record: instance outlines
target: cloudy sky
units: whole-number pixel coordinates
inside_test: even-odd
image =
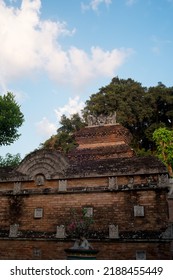
[[[111,79],[116,76],[120,78],[131,78],[141,83],[145,86],[155,86],[160,81],[167,86],[173,86],[173,80],[172,76],[173,68],[173,0],[55,0],[0,0],[0,93],[5,94],[8,90],[14,93],[25,117],[25,122],[20,130],[21,135],[20,139],[10,146],[0,148],[0,155],[4,155],[9,152],[13,154],[20,153],[22,157],[37,148],[43,142],[56,132],[62,114],[69,115],[81,110],[90,95],[97,92],[100,87],[110,83]]]

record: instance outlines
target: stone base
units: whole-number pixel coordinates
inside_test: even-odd
[[[65,249],[65,251],[67,255],[67,259],[70,260],[96,260],[96,256],[99,251],[98,250],[90,249],[72,249],[68,248],[70,249]]]

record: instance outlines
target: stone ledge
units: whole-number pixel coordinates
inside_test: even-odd
[[[16,194],[13,193],[13,190],[4,191],[0,191],[0,196],[20,196],[39,195],[50,195],[54,194],[59,195],[64,195],[82,193],[89,193],[108,192],[114,192],[131,191],[138,190],[136,191],[151,190],[159,190],[167,188],[169,189],[169,187],[165,186],[159,187],[159,186],[155,184],[151,185],[150,184],[142,185],[138,184],[129,187],[128,185],[120,185],[110,188],[108,187],[110,186],[88,187],[70,187],[66,189],[68,190],[63,191],[59,191],[58,188],[35,189],[26,189],[22,190]]]

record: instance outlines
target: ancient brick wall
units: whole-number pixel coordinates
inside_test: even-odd
[[[1,206],[0,217],[0,259],[66,259],[64,250],[72,245],[72,236],[64,234],[71,219],[71,209],[75,208],[79,214],[83,208],[88,207],[93,216],[94,223],[88,231],[88,237],[95,248],[99,250],[98,259],[135,259],[137,250],[143,253],[145,250],[147,259],[170,259],[170,235],[167,194],[167,169],[159,160],[152,157],[133,157],[133,152],[128,145],[131,137],[128,131],[119,125],[109,126],[85,128],[76,134],[79,146],[67,157],[54,150],[39,150],[32,153],[24,159],[17,169],[11,170],[5,168],[0,171],[0,202]],[[95,146],[88,148],[90,144]]]
[[[69,153],[68,158],[73,159],[74,158],[78,160],[88,160],[108,158],[126,157],[130,157],[134,155],[134,153],[128,144],[131,142],[132,137],[129,131],[125,128],[118,124],[116,125],[99,126],[91,127],[87,127],[82,129],[75,134],[75,138],[78,145],[77,149],[73,152],[73,151]]]
[[[107,232],[109,224],[114,224],[119,226],[119,231],[122,232],[137,230],[135,231],[146,230],[160,230],[167,226],[168,218],[168,209],[165,191],[161,189],[156,190],[120,191],[110,191],[90,192],[80,191],[60,193],[50,193],[44,194],[34,193],[30,193],[18,195],[13,195],[13,194],[1,197],[1,207],[0,222],[1,228],[8,229],[11,223],[19,223],[19,230],[44,231],[55,232],[57,225],[65,224],[70,214],[70,209],[75,207],[79,209],[86,206],[93,207],[93,217],[95,221],[94,226],[95,230]],[[144,216],[139,217],[134,215],[134,206],[138,205],[144,207]],[[43,208],[43,217],[39,219],[34,217],[34,212],[36,208]]]
[[[14,260],[40,260],[38,259],[47,260],[62,260],[67,258],[66,254],[64,250],[65,249],[69,248],[73,245],[74,241],[67,241],[45,240],[19,240],[21,239],[16,240],[12,239],[7,241],[2,239],[0,241],[0,259],[3,260],[9,259]],[[149,242],[146,246],[146,242],[121,242],[114,240],[108,240],[104,242],[96,241],[92,241],[93,248],[99,250],[97,257],[98,260],[136,260],[136,253],[141,251],[146,253],[146,259],[151,260],[170,260],[169,247],[169,243],[165,243]],[[8,241],[8,246],[6,245]]]
[[[75,136],[80,148],[80,145],[95,143],[109,143],[113,142],[114,143],[119,142],[128,143],[131,141],[132,137],[132,136],[128,130],[120,125],[116,124],[118,125],[99,126],[91,127],[87,127],[82,129],[75,134]]]

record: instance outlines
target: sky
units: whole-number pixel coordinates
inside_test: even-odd
[[[156,86],[160,81],[168,87],[173,85],[173,0],[49,0],[0,0],[0,94],[4,96],[8,91],[13,93],[25,117],[25,121],[19,131],[22,135],[13,145],[0,147],[0,155],[4,156],[8,153],[15,154],[20,153],[22,158],[37,148],[52,135],[56,133],[62,113],[69,117],[72,113],[80,112],[91,95],[98,92],[100,88],[110,83],[113,77],[117,77],[124,79],[131,78],[146,87]]]

